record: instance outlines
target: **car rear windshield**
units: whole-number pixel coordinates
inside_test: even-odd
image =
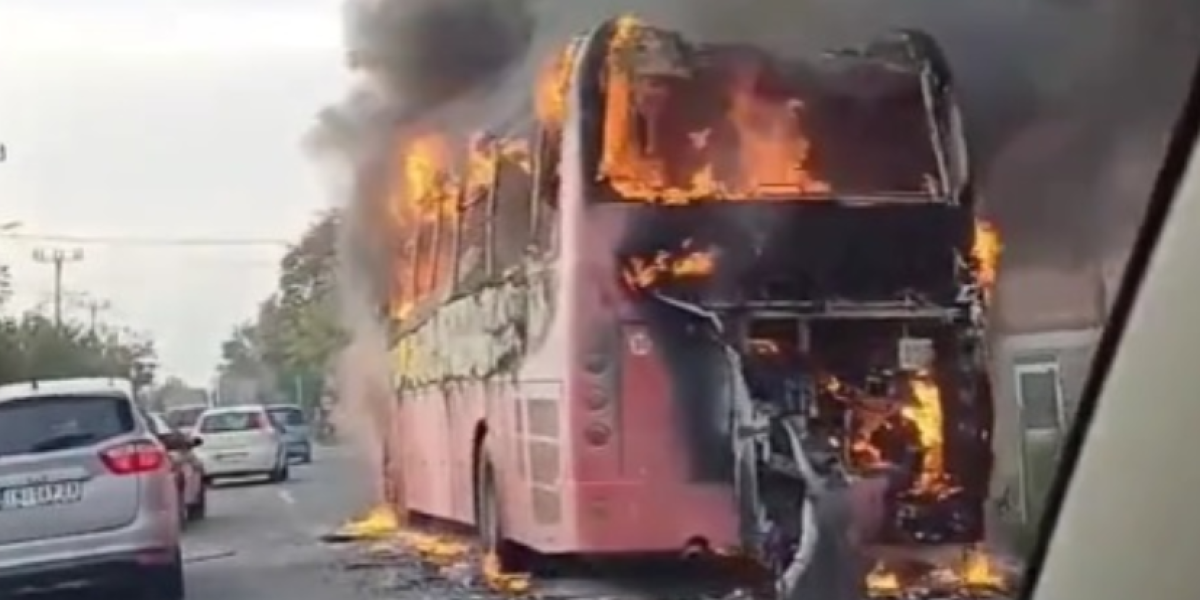
[[[306,423],[303,411],[297,408],[273,408],[268,411],[277,424],[287,426],[304,426]]]
[[[111,395],[72,395],[68,396],[51,396],[12,400],[0,404],[0,457],[70,449],[92,445],[134,431],[135,425],[132,407],[125,397]]]
[[[187,409],[177,409],[168,412],[165,417],[168,424],[174,428],[184,428],[194,426],[199,417],[206,409],[202,407]]]
[[[245,411],[247,412],[230,412],[211,414],[204,417],[198,427],[200,433],[216,433],[250,431],[262,428],[262,417],[261,413]]]

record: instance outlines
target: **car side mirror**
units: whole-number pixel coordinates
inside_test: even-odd
[[[196,448],[202,446],[204,442],[202,438],[190,438],[189,443],[191,448]]]
[[[159,439],[169,451],[183,451],[191,449],[193,447],[193,441],[186,436],[177,432],[171,432],[160,435]]]

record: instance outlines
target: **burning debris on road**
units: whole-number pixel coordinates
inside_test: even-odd
[[[510,597],[527,595],[531,591],[530,578],[526,574],[502,572],[495,556],[490,554],[481,555],[474,543],[457,536],[431,533],[403,526],[393,510],[387,507],[376,507],[361,518],[349,522],[324,538],[331,543],[359,542],[366,544],[360,559],[349,564],[349,568],[392,568],[407,567],[407,575],[424,582],[436,581],[469,589],[488,591]],[[404,582],[394,581],[390,587],[396,588]]]

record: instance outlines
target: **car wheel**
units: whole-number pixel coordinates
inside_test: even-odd
[[[202,483],[195,503],[188,507],[188,519],[192,521],[197,521],[202,520],[206,517],[207,509],[207,485]]]
[[[190,512],[186,496],[185,489],[181,487],[178,489],[177,496],[177,516],[180,529],[186,528],[189,518],[189,514]]]
[[[171,564],[149,567],[141,584],[139,596],[145,600],[185,600],[186,592],[182,555],[180,550],[176,549],[174,553],[174,559]]]

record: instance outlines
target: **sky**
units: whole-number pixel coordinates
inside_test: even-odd
[[[107,304],[101,321],[145,332],[156,341],[162,376],[175,375],[197,385],[208,385],[219,359],[220,344],[235,324],[250,317],[274,287],[284,242],[294,239],[330,200],[314,166],[304,155],[299,142],[318,110],[341,96],[346,88],[338,0],[0,0],[0,142],[7,148],[7,160],[0,164],[0,224],[21,221],[17,235],[144,239],[205,238],[263,240],[263,245],[212,247],[66,242],[0,236],[0,260],[12,268],[15,288],[14,309],[48,309],[53,287],[52,268],[32,260],[36,249],[83,250],[82,259],[65,266],[63,284],[69,317],[87,319],[83,299]]]

